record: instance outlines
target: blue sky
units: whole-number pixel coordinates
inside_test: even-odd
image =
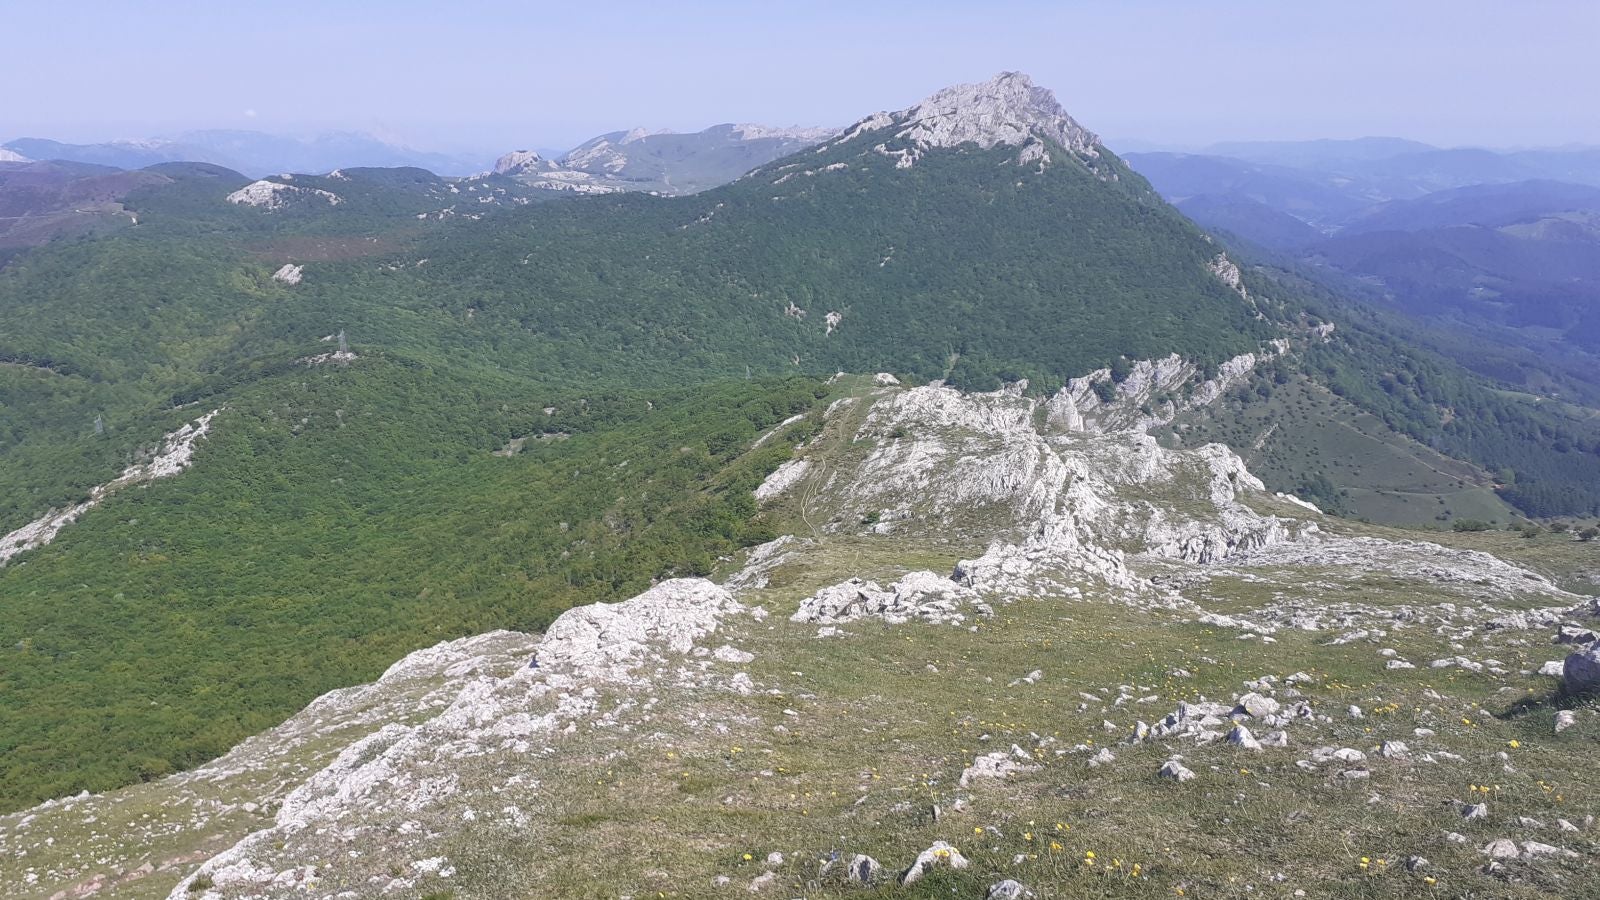
[[[82,0],[69,5],[0,0],[0,140],[26,135],[88,140],[142,136],[200,126],[280,131],[366,130],[430,149],[565,148],[599,132],[635,126],[692,130],[727,120],[782,124],[844,124],[877,109],[904,107],[945,84],[981,79],[1007,68],[1029,72],[1087,126],[1111,138],[1193,147],[1219,140],[1399,135],[1446,145],[1526,146],[1600,142],[1600,0],[1099,0],[1095,2],[885,3],[541,3],[494,0],[287,0],[283,2]]]

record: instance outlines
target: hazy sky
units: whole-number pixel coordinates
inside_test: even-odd
[[[692,130],[723,121],[843,125],[874,110],[903,108],[943,85],[1019,68],[1052,89],[1080,122],[1108,137],[1195,146],[1218,140],[1399,135],[1441,144],[1534,145],[1600,141],[1600,0],[1097,0],[1086,2],[631,3],[380,0],[80,0],[70,4],[0,0],[0,141],[26,135],[85,141],[212,127],[306,132],[336,128],[369,131],[429,149],[567,147],[600,132],[635,126]]]

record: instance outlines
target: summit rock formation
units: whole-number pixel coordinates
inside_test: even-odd
[[[1051,90],[1035,85],[1027,74],[1005,71],[984,82],[951,86],[941,90],[913,106],[897,112],[880,112],[856,122],[834,143],[842,145],[864,134],[873,134],[882,141],[875,149],[886,155],[897,155],[902,166],[912,166],[924,151],[935,148],[957,148],[969,143],[985,150],[1000,145],[1019,147],[1018,163],[1051,162],[1047,141],[1088,162],[1100,156],[1100,139],[1074,120],[1064,109]]]

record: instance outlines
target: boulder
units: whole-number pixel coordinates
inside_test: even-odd
[[[1252,750],[1262,749],[1262,745],[1244,725],[1237,725],[1226,735],[1229,743],[1242,748]]]
[[[1261,718],[1278,712],[1280,705],[1277,700],[1252,692],[1241,696],[1238,701],[1238,707],[1251,716],[1257,718]]]
[[[1482,848],[1482,852],[1492,859],[1516,858],[1520,851],[1516,844],[1512,840],[1502,838],[1492,841]]]
[[[1587,649],[1571,654],[1565,659],[1563,670],[1563,686],[1568,693],[1578,695],[1600,692],[1600,647],[1591,646]]]
[[[1007,879],[990,886],[986,894],[986,900],[1024,900],[1035,897],[1034,893],[1015,880]]]
[[[921,880],[929,870],[941,866],[947,866],[953,869],[965,869],[969,864],[965,857],[954,847],[943,841],[935,841],[930,847],[921,852],[913,864],[900,878],[900,885],[906,886]]]
[[[1571,625],[1565,625],[1560,628],[1555,637],[1555,643],[1573,645],[1591,645],[1597,643],[1597,635],[1593,630],[1579,626]]]
[[[1186,767],[1178,759],[1170,759],[1158,771],[1158,776],[1180,782],[1186,782],[1192,780],[1196,777],[1195,773]]]
[[[880,881],[883,877],[881,865],[872,857],[862,854],[856,854],[851,858],[847,874],[850,881],[864,885],[871,885]]]
[[[1524,841],[1521,846],[1521,854],[1524,859],[1538,859],[1559,856],[1574,858],[1578,854],[1551,845],[1532,841]]]
[[[1003,752],[993,752],[976,758],[971,766],[964,769],[959,780],[960,787],[967,787],[974,779],[985,778],[1003,779],[1015,774],[1033,770],[1036,766],[1019,763]]]

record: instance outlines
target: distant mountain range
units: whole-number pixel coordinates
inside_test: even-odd
[[[1132,153],[1128,160],[1171,202],[1198,223],[1256,249],[1264,259],[1297,268],[1347,294],[1362,295],[1426,324],[1417,337],[1476,372],[1531,391],[1594,405],[1600,399],[1600,236],[1600,148],[1499,152],[1477,149],[1444,150],[1388,137],[1358,140],[1215,145],[1207,154]]]
[[[1600,147],[1503,151],[1474,148],[1442,149],[1396,137],[1294,142],[1245,142],[1216,144],[1201,153],[1146,152],[1128,154],[1125,159],[1175,205],[1238,211],[1253,203],[1271,208],[1324,230],[1331,230],[1378,202],[1419,197],[1433,192],[1476,185],[1545,180],[1600,186]]]
[[[643,129],[611,132],[592,138],[553,161],[533,151],[515,151],[500,158],[494,169],[496,174],[510,175],[537,186],[593,193],[641,190],[670,195],[694,193],[724,184],[764,164],[816,144],[837,133],[838,129],[801,127],[778,128],[749,124],[720,124],[695,133],[649,132]]]
[[[611,132],[591,139],[564,153],[523,149],[504,155],[493,167],[494,173],[515,176],[531,186],[590,193],[647,191],[670,195],[693,193],[728,182],[761,165],[826,139],[838,129],[723,123],[688,134],[640,129]],[[339,168],[412,167],[447,176],[467,176],[489,170],[487,157],[421,151],[359,133],[335,133],[302,138],[233,130],[203,130],[162,138],[74,144],[36,137],[19,138],[0,146],[0,164],[51,161],[97,165],[132,171],[167,162],[201,162],[222,166],[252,177],[283,173],[324,174]]]
[[[3,148],[26,159],[90,163],[124,169],[139,169],[165,162],[186,161],[212,163],[254,176],[280,172],[326,172],[336,168],[359,166],[386,167],[414,166],[449,175],[464,175],[481,168],[482,162],[475,157],[420,151],[363,134],[346,132],[322,134],[307,139],[242,130],[196,130],[169,137],[84,144],[71,144],[43,138],[25,137],[7,142]]]

